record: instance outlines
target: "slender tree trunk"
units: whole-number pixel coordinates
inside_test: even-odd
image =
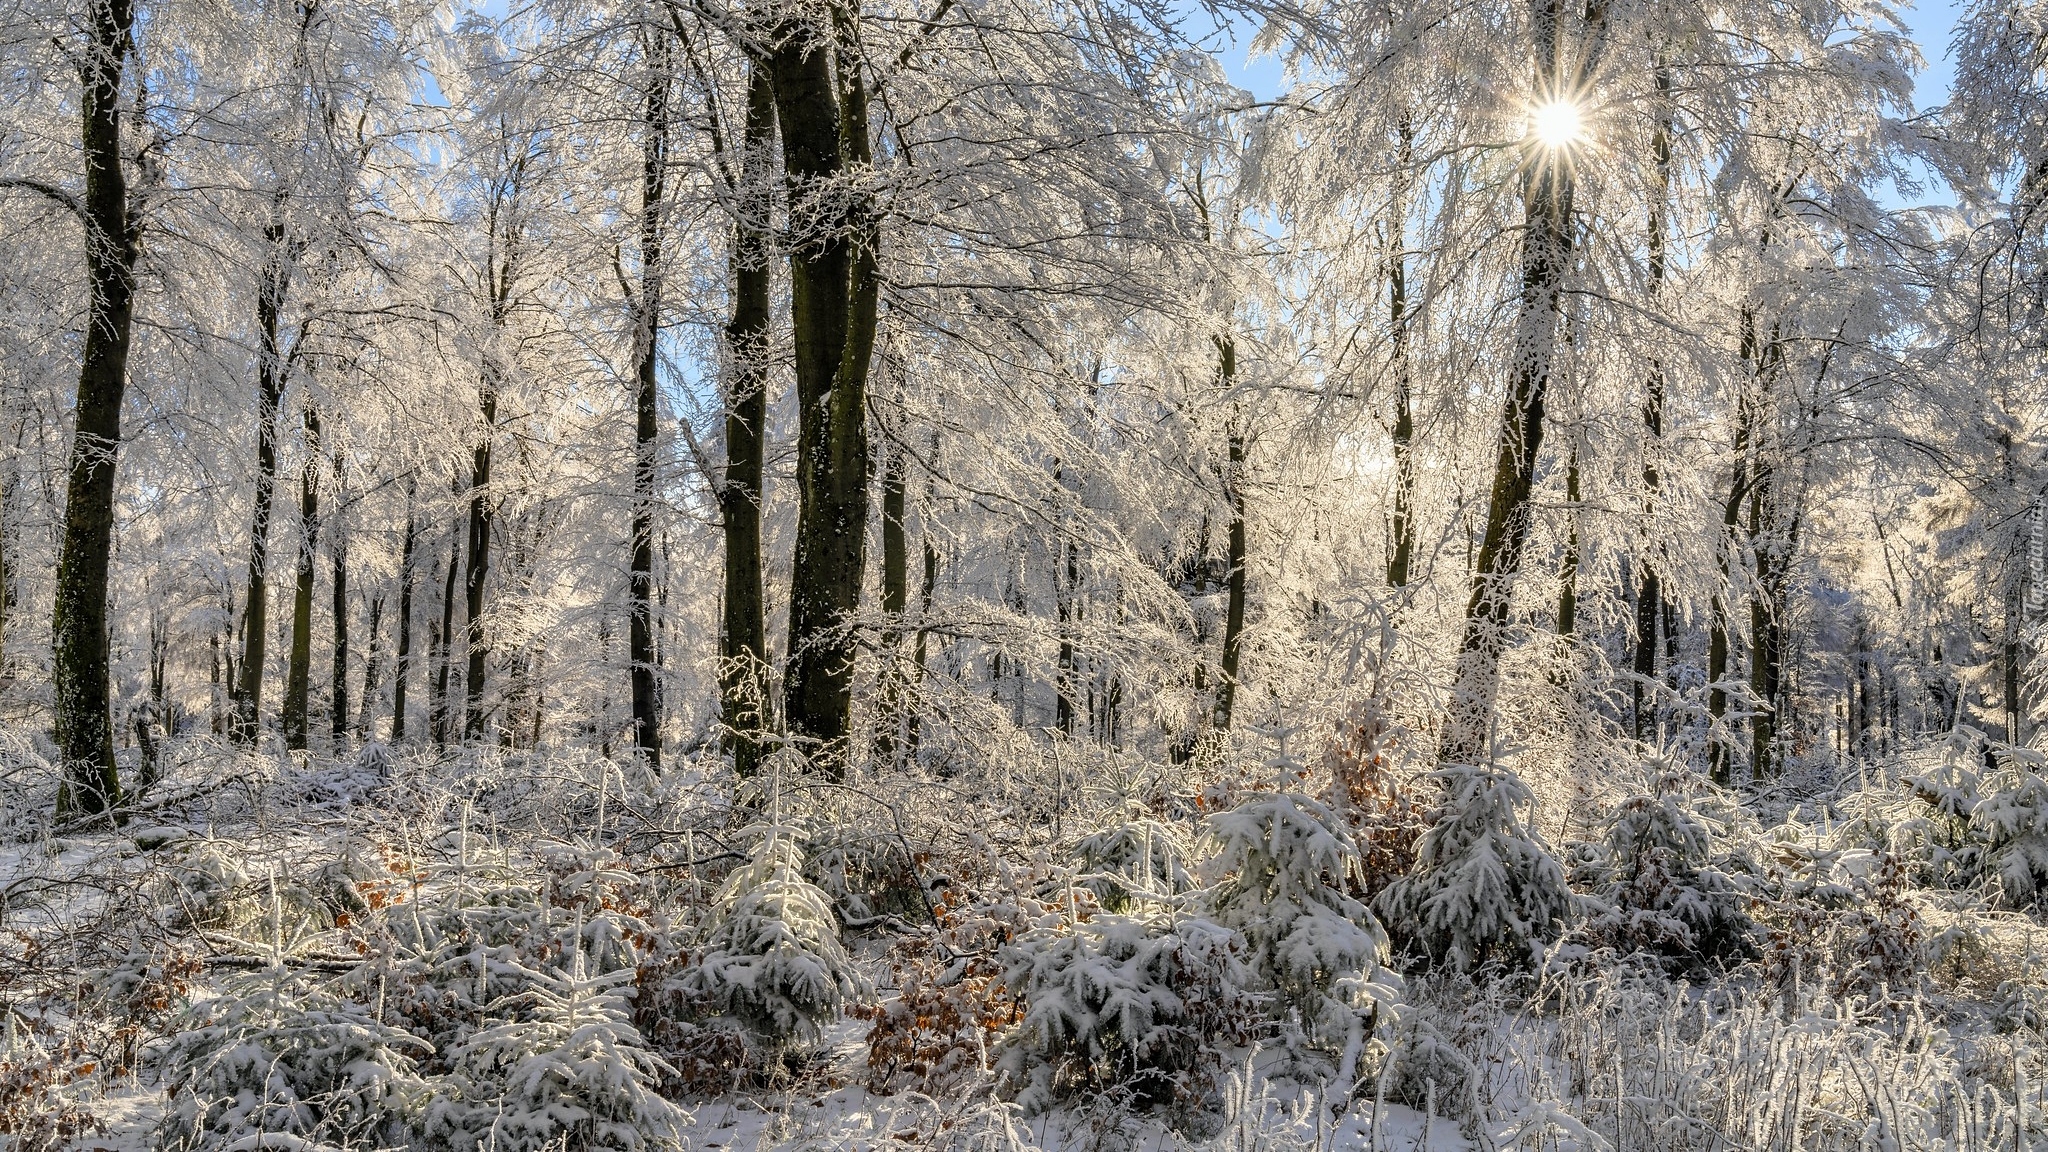
[[[406,733],[406,696],[412,661],[413,594],[417,531],[417,518],[414,503],[414,482],[409,480],[407,488],[407,516],[402,540],[397,613],[397,634],[394,671],[393,704],[390,738],[395,743],[403,743]]]
[[[769,69],[758,63],[751,66],[737,190],[738,208],[731,257],[732,309],[726,331],[730,367],[726,417],[727,465],[718,491],[723,527],[725,559],[720,664],[723,741],[738,774],[745,778],[757,772],[761,754],[760,737],[767,727],[767,639],[761,532],[761,513],[767,428],[771,274],[769,240],[773,203],[771,186],[775,124],[775,92]]]
[[[2022,599],[2019,580],[2015,579],[2009,596],[2001,654],[2001,665],[2003,676],[2002,690],[2007,744],[2017,745],[2022,743],[2024,711],[2021,693],[2021,681],[2023,657],[2021,639]]]
[[[1853,757],[1859,761],[1866,759],[1870,752],[1871,730],[1871,696],[1869,688],[1869,655],[1866,626],[1860,618],[1857,624],[1849,706],[1850,713],[1851,737],[1848,741]]]
[[[1752,761],[1754,774],[1760,779],[1777,774],[1778,711],[1782,703],[1785,595],[1785,572],[1789,563],[1783,526],[1777,523],[1776,498],[1771,471],[1760,461],[1750,495],[1750,533],[1756,555],[1757,587],[1751,601],[1751,690],[1757,701],[1752,723]]]
[[[435,635],[438,649],[430,704],[432,737],[437,747],[445,749],[450,735],[449,694],[452,661],[454,611],[458,575],[461,565],[461,540],[459,536],[452,544],[444,582],[441,617]]]
[[[367,649],[365,661],[363,690],[357,716],[352,729],[359,740],[374,739],[373,719],[383,661],[381,626],[385,597],[380,594],[370,599],[368,606],[367,631]]]
[[[344,527],[337,522],[331,543],[333,640],[331,683],[330,731],[334,744],[337,755],[348,732],[348,663],[350,651],[348,592],[348,545]],[[337,496],[337,516],[341,506]]]
[[[881,701],[876,722],[876,752],[878,762],[895,765],[902,746],[900,740],[905,691],[905,672],[902,666],[905,615],[908,605],[908,547],[905,521],[907,513],[907,456],[900,439],[889,445],[883,468],[881,499],[881,538],[882,550],[881,605],[886,621],[881,643],[882,676]]]
[[[656,677],[657,659],[654,636],[653,531],[658,434],[658,372],[663,282],[664,211],[672,53],[666,32],[651,20],[646,26],[649,77],[645,100],[640,223],[640,273],[635,340],[637,354],[634,495],[630,571],[629,651],[631,703],[636,749],[651,767],[659,768],[661,753]]]
[[[1712,599],[1708,658],[1709,750],[1710,772],[1714,782],[1725,787],[1732,783],[1732,759],[1724,730],[1728,698],[1724,684],[1729,668],[1730,646],[1730,602],[1735,594],[1735,559],[1740,511],[1748,491],[1754,403],[1746,396],[1739,398],[1734,446],[1734,466],[1717,544],[1718,584]]]
[[[232,590],[224,589],[220,653],[222,685],[224,693],[217,702],[214,729],[216,735],[226,735],[229,730],[232,686],[237,682],[238,669],[235,662],[235,634],[233,629],[236,616]]]
[[[913,661],[915,681],[921,700],[921,691],[928,667],[929,622],[939,567],[939,554],[932,541],[930,524],[927,519],[922,547],[922,578],[920,596],[919,624],[913,647]],[[921,738],[921,708],[913,706],[908,711],[905,722],[907,756],[915,757]],[[929,491],[925,505],[929,510]]]
[[[278,429],[288,370],[279,342],[280,317],[289,289],[292,265],[286,230],[282,219],[275,215],[265,230],[266,258],[259,284],[257,316],[259,330],[257,472],[250,533],[240,675],[233,688],[234,716],[230,733],[237,743],[253,746],[260,729],[261,701],[268,631],[268,546],[278,467]],[[284,198],[279,194],[275,203],[281,215]]]
[[[869,474],[866,397],[877,315],[879,225],[867,179],[871,163],[867,88],[855,39],[857,14],[842,0],[830,4],[828,28],[796,15],[779,23],[770,60],[792,226],[789,247],[794,364],[799,410],[798,509],[792,578],[785,708],[790,728],[829,777],[843,776],[856,649],[848,621],[858,605],[866,542]]]
[[[1561,585],[1557,615],[1557,634],[1568,641],[1576,634],[1577,578],[1581,560],[1581,548],[1579,532],[1580,474],[1577,448],[1573,447],[1569,455],[1566,477],[1566,493],[1568,529],[1564,558],[1561,567]]]
[[[19,470],[15,462],[20,458],[18,445],[17,454],[6,463],[4,476],[0,476],[0,680],[6,679],[6,637],[16,603],[15,578],[12,567],[15,523],[12,513],[19,481]]]
[[[1079,650],[1077,631],[1082,617],[1079,553],[1078,544],[1069,537],[1062,545],[1063,564],[1058,586],[1059,645],[1057,661],[1055,725],[1063,735],[1072,736],[1076,727]]]
[[[1573,253],[1572,209],[1575,187],[1569,155],[1539,152],[1531,155],[1522,177],[1525,223],[1521,298],[1511,360],[1513,377],[1503,412],[1485,527],[1477,552],[1453,692],[1440,755],[1444,763],[1480,764],[1488,761],[1501,658],[1507,644],[1511,598],[1529,528],[1530,500],[1543,431],[1545,402],[1560,317],[1562,287]],[[1537,89],[1563,99],[1578,99],[1604,42],[1604,10],[1587,9],[1588,42],[1569,66],[1561,42],[1564,0],[1533,0],[1532,23],[1536,45]]]
[[[1654,709],[1645,695],[1657,676],[1658,626],[1663,603],[1662,583],[1657,560],[1652,557],[1655,547],[1646,536],[1639,551],[1640,578],[1637,589],[1635,646],[1633,654],[1632,713],[1634,738],[1646,742],[1652,734]],[[1671,147],[1670,74],[1660,50],[1653,78],[1659,101],[1650,145],[1654,164],[1654,184],[1649,206],[1647,292],[1653,310],[1660,299],[1666,271],[1666,221],[1670,184]],[[1643,461],[1644,523],[1646,532],[1653,521],[1662,484],[1658,469],[1665,399],[1665,378],[1662,363],[1653,359],[1645,381]]]
[[[225,702],[222,672],[221,630],[217,627],[212,629],[209,638],[210,660],[210,710],[212,735],[222,736],[225,730],[223,708]]]
[[[52,625],[54,644],[55,738],[66,781],[56,801],[59,814],[104,812],[121,802],[113,745],[108,632],[108,580],[114,522],[116,463],[132,327],[138,220],[132,216],[123,157],[120,98],[134,15],[131,0],[93,0],[87,6],[88,43],[82,61],[82,147],[85,170],[84,196],[79,206],[89,290]]]
[[[480,382],[478,440],[473,449],[467,515],[467,557],[465,577],[466,639],[465,695],[462,736],[465,741],[481,741],[484,736],[485,717],[484,702],[489,652],[485,625],[486,599],[494,509],[490,491],[493,446],[498,395],[496,370],[488,364]]]
[[[1238,418],[1234,416],[1228,436],[1226,466],[1223,489],[1228,515],[1226,538],[1226,607],[1215,709],[1215,726],[1226,733],[1231,726],[1238,687],[1242,645],[1246,616],[1248,553],[1247,527],[1243,486],[1247,446],[1246,434]],[[1230,337],[1217,338],[1219,384],[1226,393],[1234,386],[1236,368],[1235,343]]]
[[[1406,234],[1407,201],[1405,184],[1412,161],[1413,131],[1405,118],[1399,129],[1400,143],[1397,193],[1389,211],[1389,317],[1396,410],[1392,434],[1394,461],[1394,493],[1390,528],[1391,544],[1388,566],[1388,584],[1397,590],[1409,584],[1415,536],[1413,503],[1415,478],[1412,441],[1414,436],[1413,383],[1408,344],[1409,305],[1407,295]]]
[[[300,533],[291,624],[286,687],[281,720],[288,749],[298,751],[307,749],[313,600],[318,527],[318,469],[321,428],[317,409],[307,408],[303,422],[307,452],[300,479]]]

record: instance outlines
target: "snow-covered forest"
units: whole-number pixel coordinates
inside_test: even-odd
[[[1975,0],[1937,40],[1875,0],[0,0],[0,1148],[216,1150],[1489,1150],[2048,1150],[2048,1]]]

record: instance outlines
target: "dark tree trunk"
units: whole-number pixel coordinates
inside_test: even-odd
[[[87,15],[89,40],[82,61],[82,148],[85,171],[84,197],[76,206],[82,224],[89,291],[53,614],[55,735],[66,781],[56,802],[59,813],[99,814],[119,804],[120,791],[113,746],[109,660],[108,580],[114,522],[116,464],[132,328],[138,220],[132,215],[123,158],[119,101],[133,22],[132,0],[92,0]]]
[[[1412,162],[1412,128],[1405,118],[1400,128],[1399,178],[1402,182],[1389,212],[1389,318],[1396,407],[1392,435],[1394,462],[1394,491],[1390,529],[1391,543],[1387,574],[1390,587],[1404,589],[1410,581],[1415,532],[1413,504],[1415,477],[1412,442],[1414,436],[1413,383],[1408,344],[1409,303],[1407,290],[1405,181]]]
[[[731,364],[726,416],[727,463],[718,492],[723,526],[725,560],[720,662],[721,707],[724,743],[741,777],[756,773],[761,755],[760,737],[768,726],[765,597],[762,562],[761,515],[767,428],[771,271],[768,245],[773,203],[771,186],[775,124],[775,92],[769,70],[758,62],[751,67],[737,192],[738,206],[731,260],[733,299],[726,335]]]
[[[1532,154],[1522,176],[1525,223],[1521,295],[1511,363],[1513,375],[1502,419],[1485,526],[1477,552],[1453,691],[1440,756],[1444,763],[1486,763],[1499,684],[1499,663],[1507,643],[1511,597],[1529,527],[1531,493],[1543,435],[1545,403],[1561,310],[1562,289],[1573,251],[1572,211],[1575,187],[1569,155]],[[1564,99],[1577,98],[1605,43],[1604,11],[1597,3],[1586,10],[1588,44],[1583,45],[1574,66],[1568,69],[1562,44],[1565,0],[1534,0],[1532,7],[1538,89]]]
[[[2017,745],[2022,742],[2024,710],[2021,692],[2023,656],[2021,638],[2022,598],[2019,580],[2014,579],[2007,609],[2001,655],[2003,709],[2005,716],[2006,743]]]
[[[794,16],[778,25],[770,58],[792,228],[789,243],[794,365],[799,408],[798,511],[792,578],[785,708],[790,728],[819,767],[834,779],[843,775],[856,649],[848,620],[857,607],[865,561],[869,475],[866,396],[876,325],[879,224],[866,180],[871,163],[867,84],[861,73],[854,27],[859,14],[838,0],[829,7],[829,26]]]
[[[879,763],[895,765],[901,748],[901,729],[905,703],[905,671],[903,664],[904,619],[908,604],[907,486],[907,457],[899,431],[899,437],[890,443],[883,469],[881,497],[881,542],[882,546],[881,605],[885,620],[880,657],[882,663],[881,700],[876,722],[876,755]],[[1063,621],[1065,617],[1065,599],[1061,599]]]
[[[634,496],[630,568],[629,650],[631,703],[636,749],[651,767],[659,769],[661,750],[657,695],[654,629],[653,544],[658,423],[658,373],[664,232],[663,225],[672,55],[666,31],[651,21],[646,27],[649,76],[645,99],[640,226],[641,281],[638,292],[635,342],[637,355]]]
[[[309,407],[303,416],[307,454],[300,476],[300,531],[290,635],[286,687],[281,720],[288,749],[297,751],[307,749],[313,601],[318,527],[318,468],[321,428],[317,411]]]
[[[921,691],[927,670],[929,623],[939,565],[939,555],[932,541],[930,523],[927,519],[922,547],[922,581],[920,595],[919,625],[913,646],[914,684]],[[912,757],[916,755],[921,736],[921,709],[913,706],[908,711],[905,721],[906,754]],[[928,484],[925,505],[929,508],[930,493]]]
[[[1566,485],[1568,532],[1561,572],[1561,586],[1557,616],[1557,634],[1568,641],[1576,634],[1577,578],[1581,561],[1579,529],[1580,471],[1577,450],[1574,446],[1568,459]]]
[[[494,510],[489,489],[498,392],[495,371],[487,366],[479,386],[479,440],[473,449],[467,515],[467,557],[465,581],[466,635],[465,703],[462,734],[465,741],[478,741],[484,738],[485,717],[483,696],[486,686],[488,650],[485,626],[486,598]]]
[[[257,473],[250,532],[240,677],[234,684],[232,738],[243,745],[253,745],[260,730],[261,701],[268,630],[268,546],[278,467],[278,428],[288,368],[279,340],[280,316],[290,287],[291,253],[283,220],[274,217],[265,230],[266,258],[260,281],[257,304],[258,336],[258,402]],[[280,213],[284,197],[276,198]]]
[[[407,516],[402,540],[397,613],[397,633],[394,670],[393,705],[390,738],[395,743],[403,742],[406,734],[406,696],[412,661],[412,638],[414,574],[417,536],[417,516],[413,502],[414,484],[409,480],[407,494]]]
[[[461,541],[458,537],[452,545],[444,582],[441,616],[434,636],[437,649],[430,705],[430,722],[432,737],[437,747],[445,749],[450,736],[449,693],[452,659],[454,610],[458,576],[461,564]]]
[[[1076,728],[1078,664],[1080,660],[1077,631],[1082,619],[1079,550],[1075,541],[1067,539],[1062,546],[1063,568],[1059,581],[1057,604],[1060,637],[1057,660],[1055,725],[1063,735],[1072,736]]]
[[[1226,607],[1214,717],[1216,729],[1227,732],[1231,726],[1238,687],[1246,609],[1248,553],[1247,528],[1243,485],[1247,445],[1246,434],[1235,416],[1228,434],[1226,466],[1223,488],[1228,517],[1226,540]],[[1219,384],[1226,393],[1234,386],[1236,366],[1234,341],[1227,337],[1217,338]]]
[[[225,702],[223,679],[221,630],[217,627],[212,630],[209,638],[210,658],[210,706],[212,735],[222,736],[225,730],[223,706]]]
[[[350,651],[348,592],[348,547],[344,529],[337,523],[331,542],[333,641],[331,684],[330,731],[337,755],[348,730],[348,663]],[[337,514],[341,506],[337,497]]]
[[[1746,396],[1739,399],[1734,447],[1735,464],[1724,508],[1717,549],[1719,583],[1712,598],[1708,658],[1709,752],[1710,772],[1714,782],[1725,787],[1732,783],[1732,759],[1724,728],[1728,697],[1723,684],[1729,670],[1730,646],[1730,602],[1735,594],[1735,558],[1740,511],[1748,492],[1753,413],[1752,401]]]
[[[377,595],[369,600],[367,623],[367,648],[364,669],[363,689],[358,714],[352,726],[359,741],[374,739],[373,719],[383,660],[381,628],[385,600],[383,595]]]
[[[1654,709],[1646,696],[1657,675],[1658,626],[1663,596],[1655,545],[1646,538],[1639,554],[1641,576],[1637,589],[1635,646],[1633,656],[1632,710],[1633,734],[1638,741],[1647,741],[1651,736]],[[1670,181],[1671,145],[1671,116],[1668,101],[1672,80],[1660,54],[1653,81],[1659,98],[1651,145],[1654,167],[1654,186],[1649,206],[1647,292],[1653,308],[1660,297],[1666,270],[1666,218]],[[1657,464],[1661,446],[1665,385],[1663,366],[1654,360],[1645,381],[1643,458],[1644,524],[1647,531],[1654,517],[1661,485]]]

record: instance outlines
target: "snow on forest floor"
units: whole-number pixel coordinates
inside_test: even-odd
[[[509,1102],[521,1089],[506,1068],[532,1065],[550,1085],[526,1104],[600,1100],[664,1147],[722,1152],[790,1150],[1016,1152],[1456,1152],[1737,1149],[1800,1150],[2048,1148],[2047,927],[1965,888],[1918,882],[1900,862],[1931,836],[1964,836],[1925,814],[1951,784],[2009,803],[1927,755],[1846,791],[1793,782],[1738,813],[1712,817],[1726,869],[1747,869],[1756,949],[1723,972],[1697,966],[1681,978],[1562,941],[1549,971],[1514,978],[1382,973],[1375,1048],[1359,1053],[1358,1089],[1341,1108],[1278,1049],[1253,1047],[1246,1022],[1275,1035],[1270,992],[1181,1033],[1205,1063],[1177,1082],[1197,1093],[1194,1111],[1133,1106],[1129,1089],[1106,1081],[1031,1100],[1032,1054],[1014,1026],[1046,991],[997,963],[1017,946],[1115,948],[1117,925],[1193,964],[1206,937],[1160,925],[1214,925],[1186,910],[1148,921],[1107,911],[1138,872],[1105,870],[1104,853],[1190,852],[1172,796],[1141,818],[1118,796],[1074,805],[1064,775],[1043,790],[1014,766],[982,806],[945,805],[960,783],[905,781],[841,807],[846,789],[776,796],[768,831],[726,780],[684,765],[657,779],[601,762],[293,766],[194,752],[146,814],[120,833],[51,830],[27,799],[6,806],[0,912],[23,949],[0,960],[8,1032],[0,1060],[0,1122],[33,1109],[97,1122],[97,1133],[3,1147],[254,1149],[259,1128],[214,1127],[166,1140],[165,1116],[288,1088],[420,1117],[483,1079]],[[827,984],[795,1027],[791,1062],[698,1027],[706,955],[752,892],[770,892],[766,921],[806,959],[772,980]],[[274,1115],[260,1139],[297,1149],[397,1147],[388,1136],[300,1144]],[[1305,815],[1308,801],[1255,796],[1230,812]],[[892,879],[907,856],[925,894]],[[1201,908],[1161,890],[1147,896],[1167,908]],[[364,1087],[381,1077],[405,1089],[387,1099]],[[1109,950],[1086,961],[1121,980]]]

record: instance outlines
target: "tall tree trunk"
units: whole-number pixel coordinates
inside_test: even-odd
[[[1228,516],[1226,539],[1226,607],[1215,709],[1215,727],[1225,733],[1231,726],[1238,687],[1242,645],[1246,614],[1248,546],[1243,482],[1248,441],[1239,416],[1234,415],[1229,429],[1223,489]],[[1226,393],[1234,386],[1236,367],[1235,341],[1226,336],[1217,338],[1219,384]]]
[[[209,639],[210,659],[210,705],[211,731],[214,736],[224,735],[224,700],[222,669],[222,645],[221,630],[217,626],[211,630]]]
[[[932,541],[930,523],[927,519],[922,546],[922,575],[919,622],[913,647],[914,684],[921,690],[927,670],[929,623],[939,565],[938,551]],[[921,709],[913,706],[909,709],[905,724],[907,755],[915,757],[921,737]],[[925,506],[929,509],[929,487]]]
[[[2017,745],[2022,742],[2024,710],[2021,692],[2023,655],[2021,642],[2022,598],[2020,580],[2016,578],[2011,583],[2011,590],[2007,607],[2001,655],[2003,709],[2005,716],[2006,743]]]
[[[1759,780],[1775,775],[1779,705],[1782,697],[1783,631],[1787,594],[1786,581],[1792,557],[1794,527],[1786,522],[1765,436],[1772,425],[1770,404],[1783,361],[1783,343],[1775,325],[1766,339],[1753,319],[1745,328],[1745,350],[1751,362],[1757,411],[1752,420],[1752,458],[1748,498],[1748,530],[1755,582],[1750,605],[1751,644],[1750,683],[1754,709],[1751,721],[1752,775]]]
[[[1637,590],[1635,645],[1633,655],[1632,709],[1633,735],[1639,741],[1647,741],[1652,733],[1653,708],[1646,694],[1657,676],[1658,626],[1664,598],[1660,571],[1651,554],[1655,547],[1646,536],[1639,551],[1640,577]],[[1660,51],[1653,78],[1659,101],[1650,144],[1654,163],[1654,184],[1649,206],[1647,292],[1653,310],[1661,296],[1666,270],[1666,221],[1670,184],[1671,147],[1670,74]],[[1657,466],[1661,445],[1665,391],[1663,364],[1653,359],[1645,381],[1643,463],[1645,532],[1653,521],[1662,483]]]
[[[84,197],[75,206],[84,229],[84,252],[89,289],[52,625],[54,647],[55,735],[66,781],[56,801],[59,813],[100,814],[120,803],[120,789],[113,748],[108,633],[108,581],[114,519],[116,464],[132,328],[138,221],[132,213],[124,167],[119,104],[134,15],[131,0],[91,0],[87,14],[89,42],[82,58],[82,147],[85,172]]]
[[[308,748],[308,726],[313,599],[318,527],[318,469],[321,428],[317,409],[307,408],[303,422],[307,452],[300,479],[300,531],[288,657],[287,680],[281,720],[288,749],[299,751]]]
[[[403,742],[406,734],[406,695],[412,660],[413,599],[417,530],[417,517],[414,503],[415,481],[407,480],[407,515],[402,539],[397,612],[397,633],[394,670],[393,705],[390,738],[395,743]]]
[[[1575,445],[1569,454],[1566,477],[1566,493],[1568,529],[1564,558],[1561,567],[1561,584],[1557,617],[1557,634],[1568,641],[1576,634],[1577,580],[1581,559],[1581,546],[1579,533],[1580,473],[1577,449]]]
[[[17,462],[22,458],[18,439],[15,454],[6,461],[4,474],[0,474],[0,679],[6,678],[6,638],[16,601],[14,563],[15,520],[12,513],[19,484],[20,472]]]
[[[631,703],[636,749],[651,767],[659,769],[661,749],[657,701],[653,571],[653,528],[658,437],[658,375],[664,232],[663,227],[672,53],[667,34],[655,21],[645,25],[649,71],[645,100],[640,225],[640,271],[635,340],[637,354],[634,495],[630,569],[629,647]]]
[[[1736,556],[1740,511],[1748,494],[1754,406],[1747,394],[1739,398],[1734,444],[1734,465],[1717,544],[1718,583],[1712,598],[1708,657],[1709,765],[1713,782],[1725,787],[1732,783],[1732,759],[1724,729],[1728,698],[1724,684],[1729,668],[1730,646],[1730,602],[1735,594]]]
[[[791,231],[789,250],[794,367],[799,405],[798,508],[792,577],[785,710],[792,733],[830,777],[843,776],[856,648],[850,629],[865,567],[869,475],[866,396],[877,318],[879,224],[869,183],[868,86],[862,75],[854,11],[847,0],[833,0],[823,27],[803,13],[780,21],[769,61],[782,140]]]
[[[1409,353],[1406,248],[1406,182],[1412,161],[1413,130],[1405,117],[1399,129],[1399,166],[1397,192],[1389,209],[1388,234],[1389,321],[1396,410],[1392,435],[1395,474],[1387,577],[1389,586],[1401,590],[1409,584],[1415,535],[1414,504],[1415,469],[1412,444],[1414,435],[1413,382]]]
[[[385,599],[381,594],[369,599],[367,622],[367,648],[365,660],[363,689],[358,712],[353,724],[353,730],[359,740],[374,740],[373,718],[382,668],[381,624]]]
[[[1529,527],[1530,501],[1543,431],[1545,402],[1560,317],[1562,287],[1573,253],[1572,209],[1575,187],[1570,158],[1560,150],[1532,154],[1522,176],[1525,222],[1521,294],[1511,362],[1513,374],[1502,419],[1485,526],[1476,557],[1452,696],[1440,756],[1444,763],[1480,764],[1487,761],[1499,681],[1499,664],[1507,642],[1511,597]],[[1605,41],[1605,11],[1597,3],[1587,8],[1585,38],[1576,61],[1568,61],[1562,41],[1565,0],[1532,0],[1532,27],[1536,49],[1536,89],[1556,99],[1579,100]]]
[[[349,723],[348,663],[350,651],[350,616],[348,604],[348,544],[344,527],[338,522],[331,538],[333,645],[331,679],[330,733],[337,755],[347,734]],[[337,493],[336,513],[340,514],[341,502]]]
[[[760,737],[767,727],[767,650],[761,524],[768,404],[769,333],[772,318],[769,240],[773,203],[771,185],[775,128],[775,90],[766,65],[751,65],[737,185],[737,212],[730,265],[734,297],[726,334],[730,366],[725,428],[728,459],[718,492],[723,529],[725,557],[720,662],[722,738],[739,776],[756,773],[761,755]]]
[[[1077,631],[1082,619],[1079,554],[1078,544],[1069,536],[1060,546],[1063,562],[1058,578],[1057,610],[1059,619],[1059,644],[1057,657],[1055,725],[1062,734],[1071,737],[1076,728],[1079,649]]]
[[[452,544],[444,582],[440,621],[435,633],[437,649],[430,705],[430,721],[432,738],[438,748],[445,749],[450,735],[450,720],[449,689],[452,661],[454,609],[458,575],[461,565],[461,540],[459,536]]]
[[[234,715],[230,734],[238,744],[253,745],[260,729],[261,701],[268,630],[268,546],[278,467],[278,428],[288,369],[279,341],[280,316],[289,291],[292,264],[288,238],[281,216],[284,199],[281,194],[274,198],[277,212],[265,228],[266,259],[260,278],[257,306],[258,336],[258,399],[257,472],[250,531],[240,676],[233,688]]]
[[[908,550],[905,520],[907,513],[907,456],[900,436],[889,445],[883,468],[881,499],[881,542],[882,546],[881,605],[885,620],[880,657],[882,661],[881,700],[876,721],[876,755],[879,763],[895,765],[901,747],[900,732],[905,699],[905,672],[902,664],[905,614],[908,604]],[[1063,618],[1065,603],[1061,598]]]
[[[496,371],[488,362],[480,382],[478,439],[473,449],[467,513],[467,556],[465,576],[466,640],[465,696],[462,737],[466,741],[478,741],[484,738],[485,713],[483,704],[489,652],[485,627],[486,599],[494,509],[489,488],[498,393]]]

